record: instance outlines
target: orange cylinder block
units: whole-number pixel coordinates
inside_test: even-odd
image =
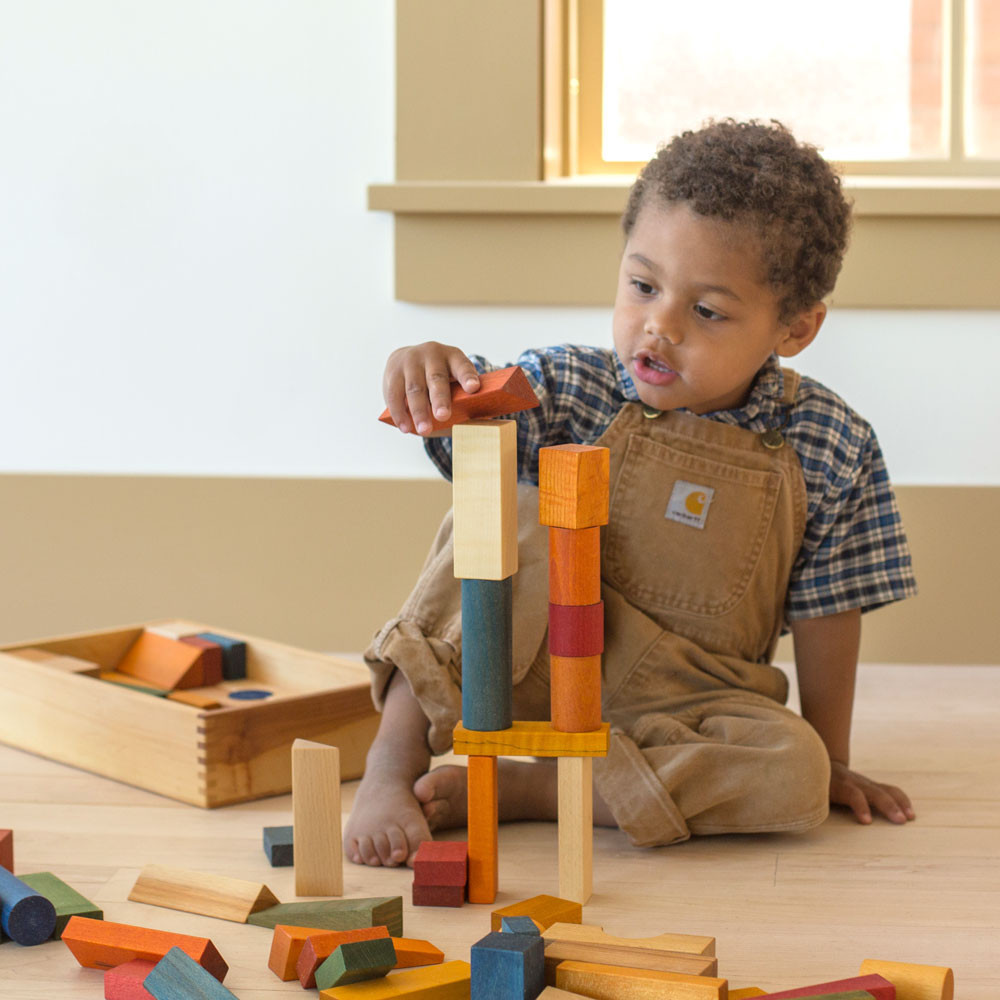
[[[601,655],[580,657],[550,656],[551,695],[551,721],[554,729],[563,732],[591,732],[601,728]]]
[[[600,562],[600,526],[580,529],[558,528],[549,528],[549,598],[551,603],[559,605],[596,605],[601,599]]]

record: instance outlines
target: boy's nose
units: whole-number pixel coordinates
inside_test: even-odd
[[[649,316],[644,327],[644,332],[648,335],[667,342],[675,346],[680,344],[683,339],[683,334],[679,323],[673,322],[666,317]]]

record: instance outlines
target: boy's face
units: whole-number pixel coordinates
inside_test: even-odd
[[[754,241],[733,224],[696,215],[685,203],[660,204],[652,200],[641,208],[623,253],[614,310],[614,346],[645,404],[660,410],[684,408],[699,414],[737,407],[745,401],[756,374],[772,353],[794,355],[813,339],[826,312],[821,303],[788,324],[780,323],[778,297],[762,280],[762,265]]]

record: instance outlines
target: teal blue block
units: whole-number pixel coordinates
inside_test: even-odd
[[[462,620],[462,723],[465,728],[476,731],[493,731],[510,728],[513,720],[512,674],[513,670],[512,611],[512,577],[500,581],[465,579],[461,580]]]
[[[315,975],[316,987],[320,990],[382,977],[394,968],[396,963],[395,947],[390,937],[343,943],[339,945],[317,969]]]
[[[540,936],[505,932],[493,932],[474,944],[471,950],[471,1000],[535,1000],[545,987],[544,960],[544,942]]]
[[[218,644],[222,649],[223,673],[223,679],[228,680],[242,679],[246,677],[246,667],[247,651],[246,642],[210,632],[203,632],[196,637]]]
[[[272,867],[289,866],[294,866],[294,833],[293,826],[263,827],[263,848]]]
[[[234,1000],[235,995],[218,981],[213,975],[177,947],[172,947],[152,969],[143,982],[146,991],[157,1000]]]
[[[532,936],[540,936],[540,932],[538,927],[534,920],[529,916],[525,915],[519,915],[515,916],[502,916],[501,921],[501,931],[507,933],[513,933],[524,934]]]

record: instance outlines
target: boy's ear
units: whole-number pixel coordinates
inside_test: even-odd
[[[827,314],[827,306],[819,301],[800,313],[787,326],[784,336],[776,348],[776,352],[779,356],[790,357],[799,353],[814,340]]]

